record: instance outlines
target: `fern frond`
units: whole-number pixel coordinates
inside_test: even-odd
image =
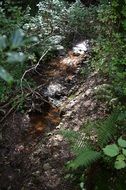
[[[100,122],[96,125],[97,127],[98,143],[98,144],[101,148],[109,142],[115,134],[116,134],[117,130],[115,122],[117,121],[117,116],[118,118],[117,114],[112,114],[111,116],[102,123],[103,122]]]
[[[77,154],[77,156],[74,160],[70,162],[69,167],[69,168],[76,169],[81,166],[87,167],[91,164],[97,160],[101,157],[101,153],[87,148],[85,148],[84,150],[83,148],[83,152],[82,150],[78,156]]]
[[[70,141],[73,141],[75,144],[76,141],[79,137],[79,133],[72,130],[61,130],[60,133],[66,138]]]
[[[81,131],[78,135],[79,135],[79,138],[77,139],[76,140],[73,147],[73,151],[76,153],[80,151],[84,151],[82,150],[86,148],[90,149],[88,148],[93,149],[90,138],[85,132]]]

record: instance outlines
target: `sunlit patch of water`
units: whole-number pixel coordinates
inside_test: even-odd
[[[73,48],[73,53],[77,54],[82,55],[89,50],[89,40],[85,40],[79,43],[75,46]]]
[[[51,106],[50,107],[48,111],[47,112],[45,107],[45,113],[31,113],[30,116],[30,121],[32,126],[31,131],[31,133],[39,133],[44,132],[45,129],[51,129],[49,130],[54,129],[52,128],[58,125],[59,125],[61,119],[60,117],[60,113],[58,108],[55,108]]]

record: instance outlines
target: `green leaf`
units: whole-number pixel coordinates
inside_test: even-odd
[[[113,157],[117,156],[119,153],[119,149],[117,145],[115,144],[110,144],[112,145],[108,145],[104,148],[103,149],[104,154],[108,156]]]
[[[125,156],[122,154],[121,154],[117,156],[116,160],[118,161],[123,160],[124,161],[125,160]]]
[[[126,167],[126,165],[125,161],[121,160],[117,160],[116,162],[115,160],[115,165],[113,166],[117,169],[121,169]]]
[[[5,49],[7,45],[6,42],[6,36],[0,36],[0,50],[1,50]]]
[[[9,63],[21,62],[20,63],[24,62],[24,61],[26,57],[24,54],[25,53],[20,52],[16,53],[17,52],[10,52],[6,54],[8,55],[7,62]]]
[[[121,147],[125,148],[126,146],[126,140],[123,140],[121,136],[118,140],[118,145]]]
[[[10,84],[13,82],[13,78],[12,77],[4,68],[0,66],[0,77],[4,80]]]
[[[123,155],[125,155],[126,157],[126,149],[122,149]]]
[[[126,119],[126,111],[121,112],[118,116],[117,121],[121,121],[125,119]]]
[[[20,47],[23,43],[24,34],[23,30],[19,29],[17,29],[12,37],[12,44],[11,48],[14,49]]]

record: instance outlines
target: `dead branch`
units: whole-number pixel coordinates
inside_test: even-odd
[[[48,52],[50,49],[49,47],[48,50],[47,49],[44,53],[40,58],[36,65],[30,68],[24,72],[21,78],[20,86],[21,88],[22,96],[24,94],[23,89],[23,81],[25,77],[26,74],[33,70],[37,71],[36,70],[42,60]]]

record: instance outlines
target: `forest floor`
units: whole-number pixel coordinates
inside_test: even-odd
[[[66,173],[65,165],[73,156],[70,150],[69,144],[59,132],[63,129],[71,129],[78,132],[88,120],[96,120],[105,117],[107,112],[105,104],[97,100],[95,96],[94,89],[100,85],[106,83],[106,79],[100,77],[97,72],[94,72],[89,69],[90,61],[90,52],[85,52],[82,54],[76,54],[71,50],[64,56],[54,59],[46,64],[40,64],[36,72],[32,72],[31,75],[36,84],[37,88],[36,89],[25,103],[26,112],[22,113],[16,110],[10,113],[1,124],[0,139],[0,190],[74,190],[79,189],[73,182],[65,178]]]

